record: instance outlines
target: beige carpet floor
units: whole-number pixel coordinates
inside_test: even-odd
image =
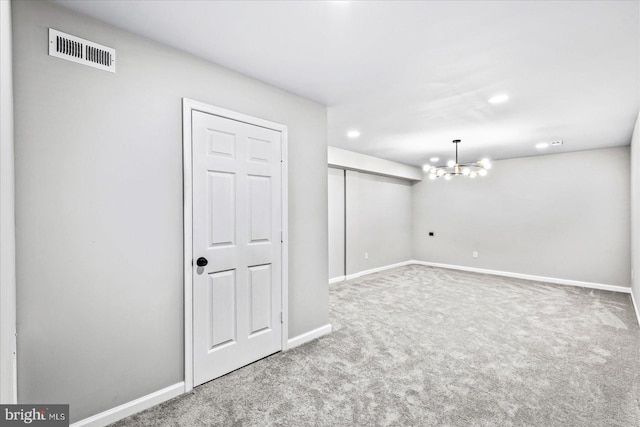
[[[332,334],[285,353],[278,353],[199,387],[192,392],[116,423],[120,426],[561,426],[640,426],[640,332],[629,295],[421,266],[408,266],[330,286]]]

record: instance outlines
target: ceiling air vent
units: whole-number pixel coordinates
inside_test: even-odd
[[[116,50],[102,45],[49,28],[49,55],[103,70],[115,73]]]

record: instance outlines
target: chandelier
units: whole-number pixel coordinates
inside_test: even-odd
[[[456,152],[455,161],[451,160],[448,162],[446,166],[437,166],[425,165],[423,168],[424,171],[429,173],[429,178],[432,180],[443,177],[447,180],[451,180],[453,176],[458,176],[462,175],[474,178],[479,175],[483,176],[487,175],[487,170],[491,168],[491,165],[488,159],[483,159],[474,163],[458,164],[458,145],[462,140],[453,140]]]

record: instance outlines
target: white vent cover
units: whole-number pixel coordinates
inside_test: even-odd
[[[49,55],[96,68],[115,73],[115,68],[116,50],[96,43],[49,28]]]

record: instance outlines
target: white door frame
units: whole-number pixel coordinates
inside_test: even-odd
[[[15,185],[13,105],[12,54],[12,39],[11,2],[4,0],[0,0],[0,135],[0,403],[5,404],[17,403],[16,317],[17,310],[16,305],[15,245]]]
[[[187,98],[182,98],[183,112],[183,176],[184,238],[184,332],[185,393],[193,390],[193,287],[192,264],[193,260],[192,247],[192,206],[193,202],[192,183],[192,111],[198,111],[281,132],[282,180],[282,252],[282,311],[283,315],[282,330],[282,351],[287,350],[288,334],[288,172],[287,151],[288,133],[287,126],[213,106]]]

